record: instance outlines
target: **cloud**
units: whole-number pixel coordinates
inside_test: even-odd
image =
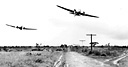
[[[111,33],[111,38],[119,40],[128,40],[128,30],[125,32],[118,31],[114,32],[113,33],[112,35]]]
[[[71,20],[73,21],[69,20],[71,21],[65,20],[61,20],[56,19],[52,20],[52,21],[54,25],[59,27],[63,27],[67,28],[68,33],[72,34],[71,33],[73,34],[71,35],[78,36],[83,35],[84,31],[87,35],[87,33],[92,33],[101,34],[110,38],[117,40],[128,40],[128,30],[126,29],[127,27],[121,24],[113,24],[105,22],[98,21],[94,22],[96,21],[92,21],[78,20]]]

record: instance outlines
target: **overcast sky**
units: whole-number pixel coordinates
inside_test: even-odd
[[[69,44],[67,45],[76,44],[82,44],[79,40],[83,39],[86,40],[83,45],[89,45],[90,41],[90,37],[85,35],[90,33],[98,35],[93,37],[93,41],[99,42],[99,45],[110,43],[112,45],[128,45],[128,19],[128,15],[127,0],[44,0],[0,0],[0,45],[15,45],[19,46],[24,45],[35,45],[35,43],[42,43],[42,45],[54,45]],[[95,18],[83,16],[78,16],[74,17],[74,15],[69,14],[69,12],[57,7],[56,5],[59,5],[66,8],[73,9],[84,11],[85,11],[85,13],[97,16],[101,17],[99,18]],[[23,26],[31,28],[35,28],[39,30],[21,30],[9,27],[4,24],[8,24],[18,26]]]

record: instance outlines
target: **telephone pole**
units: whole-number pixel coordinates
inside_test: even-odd
[[[83,46],[83,42],[86,40],[78,40],[82,42],[82,44]]]
[[[86,34],[86,36],[91,36],[91,44],[90,42],[91,46],[91,53],[92,51],[93,44],[92,40],[92,36],[96,36],[96,34]]]

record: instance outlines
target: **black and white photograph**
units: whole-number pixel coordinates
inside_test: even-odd
[[[128,14],[127,1],[125,0],[0,0],[0,67],[128,67],[128,28],[127,23],[128,25],[128,18],[127,20]]]

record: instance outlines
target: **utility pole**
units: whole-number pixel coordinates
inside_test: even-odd
[[[96,34],[86,34],[86,36],[91,36],[91,44],[90,42],[91,46],[91,53],[92,51],[93,44],[92,40],[92,36],[96,36]]]
[[[82,42],[82,44],[83,46],[83,42],[86,40],[78,40]]]

